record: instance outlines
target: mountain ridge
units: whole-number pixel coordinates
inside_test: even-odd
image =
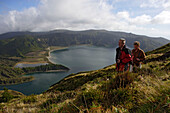
[[[157,48],[166,44],[170,42],[168,39],[160,38],[154,38],[142,35],[138,35],[130,33],[101,30],[90,30],[80,31],[60,30],[52,30],[54,31],[44,32],[14,32],[3,34],[0,35],[0,56],[23,56],[28,53],[30,52],[34,52],[38,51],[43,50],[51,46],[62,46],[66,47],[70,46],[88,44],[96,46],[107,47],[117,47],[118,44],[117,44],[120,38],[124,38],[127,40],[127,44],[129,47],[133,47],[133,42],[136,41],[140,41],[141,43],[141,48],[145,51],[149,51]]]
[[[18,31],[8,32],[0,34],[0,39],[2,39],[6,37],[7,38],[12,38],[12,37],[25,35],[34,34],[34,35],[37,34],[37,35],[41,34],[56,33],[71,32],[103,32],[118,33],[123,33],[135,35],[140,36],[144,36],[152,38],[160,38],[167,39],[163,37],[159,37],[153,36],[155,37],[145,35],[141,35],[129,32],[117,31],[112,31],[103,29],[99,29],[98,31],[98,29],[94,29],[80,30],[76,30],[62,29],[55,29],[57,30],[43,31],[36,32],[28,31]]]

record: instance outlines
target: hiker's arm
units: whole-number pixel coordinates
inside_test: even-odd
[[[118,49],[116,49],[116,60],[115,58],[116,62],[117,64],[118,56]]]
[[[141,54],[140,61],[144,61],[146,59],[146,55],[145,55],[144,51],[141,51]]]

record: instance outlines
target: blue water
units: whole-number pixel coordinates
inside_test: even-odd
[[[62,79],[72,73],[76,73],[82,71],[87,71],[99,69],[104,67],[115,63],[115,48],[109,48],[90,46],[74,46],[67,49],[54,51],[51,54],[51,58],[49,59],[53,62],[60,64],[62,64],[70,68],[70,71],[66,72],[62,72],[44,73],[36,73],[27,75],[25,76],[30,76],[30,75],[35,77],[35,80],[30,82],[16,85],[4,86],[0,86],[0,90],[2,90],[5,86],[6,88],[14,90],[19,91],[26,95],[35,94],[39,94],[49,89],[49,87]]]

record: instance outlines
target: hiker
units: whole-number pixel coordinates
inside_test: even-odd
[[[141,48],[140,50],[140,42],[136,41],[134,43],[134,49],[132,51],[132,60],[133,64],[132,62],[133,66],[134,67],[142,68],[142,63],[145,59],[146,58],[145,53]]]
[[[119,40],[119,46],[116,50],[116,68],[118,72],[122,72],[130,70],[129,69],[129,63],[130,63],[132,59],[131,58],[130,50],[127,48],[126,47],[125,42],[126,44],[126,40],[122,38]]]

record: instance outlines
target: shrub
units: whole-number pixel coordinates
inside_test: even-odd
[[[65,103],[58,111],[58,113],[82,113],[80,109],[72,103]]]
[[[7,88],[4,88],[4,92],[2,93],[1,102],[8,102],[15,97],[9,93]]]
[[[61,103],[62,102],[66,100],[66,99],[70,99],[75,97],[76,93],[71,91],[67,91],[69,92],[65,92],[64,94],[59,94],[58,96],[51,99],[49,99],[41,105],[39,106],[42,108],[43,108],[46,107],[44,108],[49,107],[53,104]]]
[[[104,101],[104,92],[99,90],[90,89],[89,91],[85,91],[79,95],[78,96],[74,102],[76,104],[74,105],[83,106],[85,109],[86,107],[89,108],[95,104],[97,106],[99,106],[99,103],[103,103],[101,102]]]
[[[22,100],[24,104],[28,104],[36,102],[36,98],[32,95],[33,96],[28,96],[22,99]]]
[[[124,88],[128,86],[133,82],[136,77],[137,74],[129,73],[130,72],[126,73],[119,73],[121,74],[118,73],[114,78],[103,84],[101,88],[104,90],[105,89],[109,90],[113,89]]]

